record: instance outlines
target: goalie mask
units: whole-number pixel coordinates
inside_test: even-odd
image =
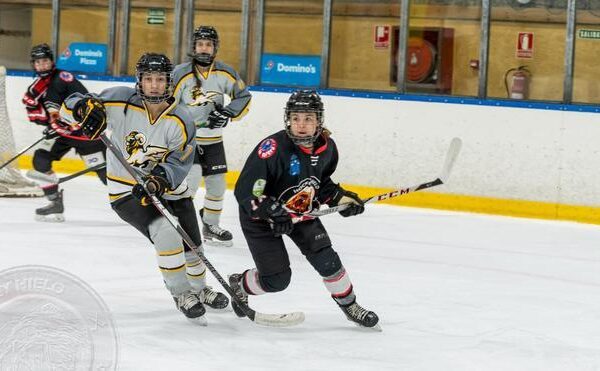
[[[136,65],[136,77],[137,81],[136,86],[136,92],[143,100],[149,103],[156,104],[165,101],[171,97],[173,93],[173,66],[169,58],[162,54],[152,53],[145,53],[138,61]],[[163,93],[158,95],[150,95],[145,93],[141,83],[145,73],[164,73],[166,78],[166,85]]]
[[[284,116],[285,128],[288,137],[297,145],[303,145],[307,146],[313,144],[321,134],[323,130],[324,108],[322,100],[316,91],[312,90],[298,90],[291,95],[286,104]],[[298,136],[293,134],[292,129],[291,115],[296,112],[315,113],[317,121],[315,132],[312,136]]]
[[[210,66],[213,62],[216,56],[218,50],[219,44],[219,39],[218,34],[215,28],[211,26],[200,26],[195,29],[193,35],[192,52],[191,56],[193,57],[194,62],[204,67]],[[196,53],[196,45],[198,40],[208,40],[212,41],[213,45],[213,50],[212,54],[204,53]]]
[[[54,56],[52,51],[49,45],[45,43],[36,45],[31,49],[30,56],[30,62],[33,70],[38,76],[43,78],[51,75],[55,68],[54,60]],[[35,67],[35,61],[42,59],[47,59],[51,60],[51,67],[52,68],[40,71],[37,71]]]

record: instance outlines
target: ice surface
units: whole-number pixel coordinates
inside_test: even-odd
[[[306,322],[295,328],[265,328],[235,317],[233,313],[208,313],[209,327],[194,326],[178,312],[164,287],[155,262],[153,247],[136,230],[120,221],[109,206],[105,188],[93,177],[82,177],[65,183],[65,224],[47,224],[33,221],[34,209],[47,203],[45,199],[0,199],[0,269],[27,264],[45,264],[66,270],[87,281],[103,298],[114,315],[120,337],[120,370],[503,370],[600,370],[600,226],[498,217],[373,205],[369,205],[364,215],[352,218],[331,215],[322,218],[353,282],[360,304],[379,313],[383,332],[377,333],[354,327],[331,300],[319,277],[291,242],[287,240],[293,272],[292,282],[285,292],[249,298],[254,309],[271,313],[301,310],[306,313]],[[207,257],[223,275],[252,267],[252,261],[237,221],[237,208],[232,194],[228,192],[221,225],[234,233],[233,248],[207,248]],[[221,288],[209,274],[209,284]]]

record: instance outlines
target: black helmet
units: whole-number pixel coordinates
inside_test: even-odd
[[[137,80],[136,87],[137,94],[143,99],[149,103],[154,103],[152,104],[160,103],[170,98],[173,93],[173,65],[169,59],[169,58],[162,54],[152,53],[145,53],[138,61],[136,65],[136,76]],[[164,94],[159,96],[151,96],[145,95],[141,85],[143,74],[149,72],[160,72],[165,73],[167,79],[167,83]]]
[[[298,90],[293,92],[286,104],[284,116],[285,126],[286,133],[293,142],[298,145],[311,145],[319,137],[323,130],[324,108],[321,98],[315,90]],[[315,134],[310,137],[298,137],[292,134],[291,129],[291,112],[312,112],[316,113],[317,119],[317,126]]]
[[[52,67],[50,70],[40,71],[36,71],[33,63],[37,60],[47,58],[54,62],[54,56],[52,51],[49,45],[45,43],[37,45],[33,46],[30,53],[30,61],[32,68],[38,76],[43,77],[47,77],[53,72],[54,68],[54,64],[53,62]]]
[[[198,26],[194,31],[193,36],[192,51],[191,56],[193,57],[194,61],[204,67],[211,65],[213,62],[217,53],[219,45],[219,37],[217,32],[215,28],[211,26]],[[196,42],[199,40],[211,40],[214,46],[214,50],[212,54],[202,53],[196,53]]]

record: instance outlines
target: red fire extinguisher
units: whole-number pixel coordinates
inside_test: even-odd
[[[528,70],[527,66],[518,66],[520,67],[508,69],[504,76],[505,87],[508,98],[515,99],[528,99],[529,84],[532,76],[531,72]],[[509,90],[509,77],[511,81],[510,88]]]

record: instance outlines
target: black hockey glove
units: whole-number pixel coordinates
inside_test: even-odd
[[[146,205],[150,203],[148,193],[153,194],[158,197],[162,196],[169,187],[169,183],[167,179],[166,173],[162,167],[157,165],[152,170],[150,174],[143,177],[142,178],[144,185],[140,184],[135,184],[133,187],[131,192],[133,196],[139,200],[142,205]]]
[[[211,129],[223,128],[227,125],[231,117],[230,113],[222,109],[222,107],[218,107],[211,112],[208,117],[208,127]]]
[[[338,213],[344,217],[352,216],[360,214],[364,212],[364,203],[360,197],[356,193],[343,189],[340,186],[336,195],[331,203],[331,206],[335,206],[343,204],[350,204],[350,206],[344,210],[343,210]]]
[[[44,139],[49,140],[56,138],[60,136],[54,129],[49,126],[43,130],[43,133]]]
[[[293,226],[292,218],[286,209],[273,197],[268,197],[261,200],[254,214],[261,219],[268,221],[274,233],[278,235],[288,234],[292,232]]]
[[[80,100],[76,103],[73,112],[74,119],[80,122],[82,133],[90,139],[95,139],[99,137],[102,132],[106,129],[107,123],[106,110],[102,102],[94,98],[87,97]]]

